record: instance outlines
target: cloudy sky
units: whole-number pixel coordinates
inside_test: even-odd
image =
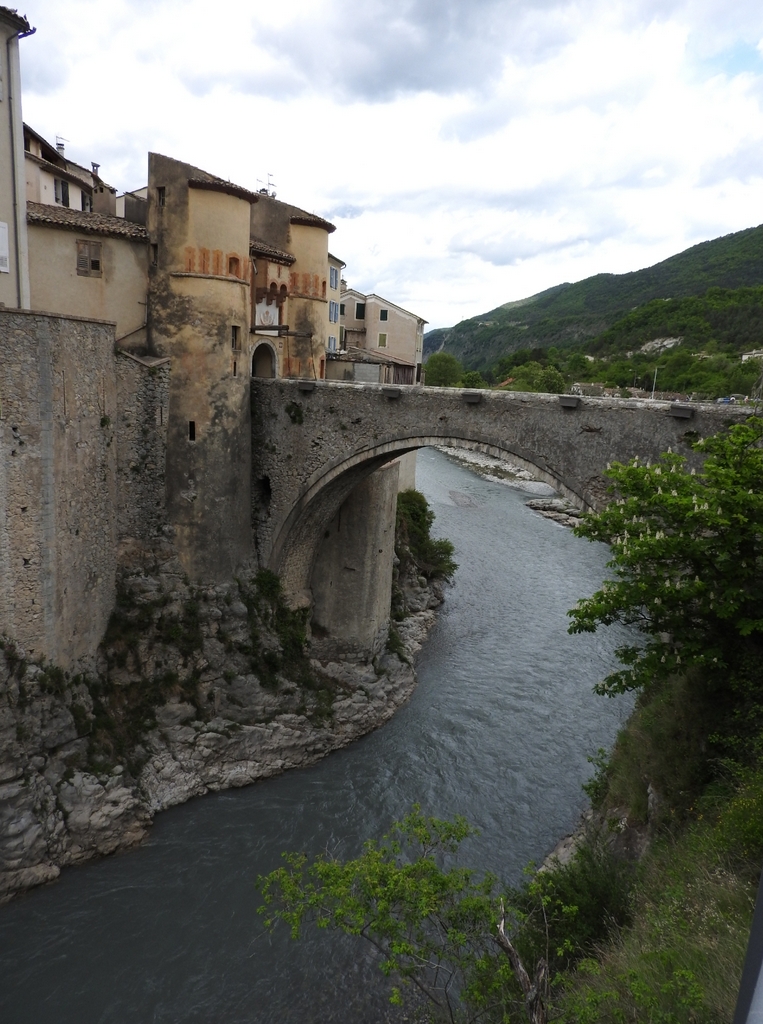
[[[279,197],[330,218],[337,226],[329,247],[346,262],[348,284],[382,294],[443,327],[564,281],[645,267],[695,243],[763,222],[763,4],[756,0],[388,0],[45,0],[20,1],[37,34],[21,43],[25,120],[52,141],[57,134],[67,139],[67,154],[82,163],[100,162],[102,176],[121,190],[145,185],[148,150],[172,155],[254,189],[272,177]]]

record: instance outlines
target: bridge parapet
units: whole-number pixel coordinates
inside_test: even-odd
[[[331,520],[354,487],[376,469],[407,451],[435,444],[476,449],[525,465],[583,508],[598,508],[606,501],[606,485],[602,474],[608,463],[638,457],[653,459],[670,447],[698,466],[701,460],[689,447],[698,437],[713,434],[727,424],[743,420],[751,411],[743,406],[692,404],[690,416],[666,402],[581,397],[576,406],[562,404],[561,396],[493,391],[470,392],[417,386],[396,388],[341,382],[308,382],[280,380],[252,380],[253,466],[253,520],[260,562],[280,574],[293,604],[309,602],[310,579],[319,541]]]

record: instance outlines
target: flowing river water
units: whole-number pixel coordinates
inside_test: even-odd
[[[586,756],[610,744],[631,703],[594,696],[591,686],[613,666],[616,634],[568,636],[566,610],[601,584],[607,549],[575,538],[572,532],[529,511],[523,492],[486,480],[429,448],[419,453],[417,483],[436,512],[435,533],[454,541],[459,568],[436,625],[417,661],[419,684],[409,704],[384,727],[316,765],[241,789],[193,800],[158,816],[145,844],[131,852],[65,871],[56,884],[33,891],[0,909],[0,1021],[7,1024],[311,1024],[383,1021],[388,1011],[384,978],[361,941],[320,932],[293,943],[284,931],[266,935],[257,914],[256,876],[278,867],[281,850],[357,854],[365,837],[378,837],[416,802],[436,817],[464,814],[481,832],[462,846],[462,861],[516,883],[526,862],[540,860],[575,823],[585,803],[580,784],[591,774]]]

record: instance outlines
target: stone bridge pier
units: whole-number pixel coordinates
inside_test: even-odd
[[[441,445],[477,450],[521,464],[583,509],[600,508],[606,502],[606,484],[602,475],[608,463],[638,457],[654,459],[670,447],[698,466],[701,461],[689,445],[750,414],[742,407],[499,392],[311,381],[252,379],[252,518],[259,563],[279,574],[290,605],[312,608],[313,646],[318,655],[366,658],[380,648],[388,628],[393,558],[398,456],[422,447]]]

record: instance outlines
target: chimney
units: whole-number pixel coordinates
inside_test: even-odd
[[[57,152],[60,157],[65,158],[65,144],[66,140],[62,137],[56,135],[56,148]]]

